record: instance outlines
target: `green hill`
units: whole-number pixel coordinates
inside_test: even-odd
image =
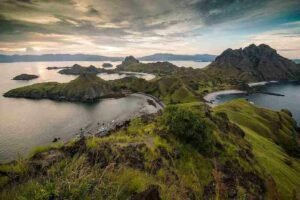
[[[257,108],[245,101],[237,100],[212,109],[200,102],[181,104],[167,107],[162,115],[142,117],[131,121],[130,125],[114,132],[109,136],[99,138],[95,136],[73,140],[64,145],[57,144],[42,148],[36,148],[28,159],[21,159],[16,162],[0,166],[1,182],[1,199],[83,199],[87,197],[93,199],[135,199],[152,195],[153,198],[158,196],[163,199],[299,199],[300,175],[300,164],[299,159],[286,153],[288,149],[283,149],[283,144],[276,144],[278,133],[288,136],[296,133],[294,122],[286,112],[276,112]],[[270,133],[264,120],[282,127],[277,133]],[[244,122],[243,118],[251,119],[249,123]],[[278,121],[279,114],[285,120]],[[270,118],[264,119],[267,114]]]
[[[4,94],[5,97],[31,98],[34,99],[52,99],[54,100],[90,102],[97,100],[97,99],[109,96],[117,96],[121,95],[117,93],[112,90],[110,84],[98,77],[94,74],[81,74],[78,78],[68,83],[55,83],[57,82],[40,83],[11,90]]]

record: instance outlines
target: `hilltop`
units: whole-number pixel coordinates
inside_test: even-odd
[[[257,46],[253,44],[243,49],[238,49],[234,50],[230,49],[225,50],[221,55],[217,57],[215,61],[213,62],[207,67],[207,71],[212,74],[218,74],[223,77],[229,79],[236,79],[250,82],[257,81],[284,80],[294,80],[299,78],[300,71],[300,67],[298,66],[292,61],[279,55],[276,51],[267,45],[263,44]]]

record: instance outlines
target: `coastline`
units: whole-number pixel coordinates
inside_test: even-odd
[[[218,104],[214,104],[214,102],[217,98],[218,96],[223,95],[241,94],[254,93],[259,93],[269,95],[279,96],[283,96],[285,95],[275,93],[263,92],[264,91],[256,92],[250,92],[241,90],[237,90],[233,89],[231,90],[223,90],[210,93],[206,94],[203,98],[207,105],[212,106],[210,107],[214,107]],[[270,81],[252,82],[246,84],[251,88],[265,86],[273,84],[278,84],[286,82],[297,82],[297,80],[283,81],[271,80],[273,81]]]
[[[209,93],[202,98],[205,100],[206,104],[207,104],[211,107],[213,107],[217,105],[215,104],[214,103],[214,102],[218,96],[223,95],[240,94],[244,94],[248,93],[248,92],[240,90],[236,90],[232,89],[233,90],[226,90],[218,91],[210,93]]]
[[[116,118],[109,122],[105,123],[99,123],[92,125],[93,124],[88,125],[80,130],[79,132],[74,135],[77,136],[83,136],[94,135],[100,137],[106,136],[107,135],[111,132],[120,128],[128,126],[131,120],[137,117],[140,117],[149,115],[153,115],[158,113],[165,108],[165,104],[156,97],[149,94],[141,93],[133,93],[127,96],[136,96],[144,98],[147,102],[147,105],[143,107],[138,111],[135,113],[133,113],[125,118],[122,116],[118,118]],[[155,110],[151,111],[150,111],[145,108],[148,106],[153,106]]]

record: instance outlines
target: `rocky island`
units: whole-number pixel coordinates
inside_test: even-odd
[[[114,66],[110,63],[103,63],[102,67],[103,65],[103,68],[110,68]]]
[[[38,78],[40,76],[28,74],[21,74],[17,76],[12,79],[13,80],[30,80]]]
[[[136,92],[140,92],[150,94],[157,97],[162,100],[167,104],[185,103],[202,100],[207,93],[224,90],[248,90],[252,92],[254,88],[250,88],[247,83],[252,80],[261,80],[270,79],[277,80],[296,79],[299,67],[294,63],[276,53],[276,51],[265,45],[256,46],[251,45],[243,50],[227,50],[220,55],[211,65],[204,69],[198,69],[178,67],[168,62],[142,63],[132,56],[128,56],[116,69],[108,70],[97,68],[93,66],[85,67],[75,64],[71,68],[63,69],[58,73],[67,74],[80,75],[79,78],[67,84],[49,83],[43,83],[12,90],[4,94],[5,97],[46,98],[55,100],[76,101],[92,101],[109,96],[117,96],[122,95],[124,90],[131,93]],[[129,77],[112,81],[104,81],[95,75],[104,71],[109,71],[109,73],[121,73],[125,71],[153,73],[157,75],[156,79],[148,81],[134,77]],[[262,67],[262,63],[268,63]],[[246,62],[244,65],[238,64]],[[276,64],[272,65],[273,61]],[[250,56],[253,54],[257,56]]]
[[[81,74],[78,78],[68,83],[59,83],[53,82],[43,83],[39,83],[28,86],[23,87],[11,90],[3,95],[6,97],[10,97],[38,99],[49,99],[61,101],[72,101],[89,102],[93,102],[101,98],[108,97],[116,97],[123,96],[121,92],[117,90],[117,92],[112,90],[112,86],[107,82],[98,77],[94,74]]]
[[[96,74],[100,73],[98,69],[94,66],[84,67],[77,64],[74,64],[72,67],[66,68],[59,71],[58,73],[63,74],[73,75],[88,74]]]

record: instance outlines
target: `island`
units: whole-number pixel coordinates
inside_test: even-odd
[[[103,68],[110,68],[114,66],[110,63],[103,63],[102,67],[103,65]]]
[[[57,141],[47,146],[34,149],[28,158],[0,165],[0,185],[3,189],[4,199],[14,199],[14,197],[40,195],[45,199],[79,199],[85,196],[99,199],[217,199],[221,197],[225,199],[295,199],[299,198],[300,176],[300,130],[290,111],[286,109],[275,111],[255,106],[246,100],[238,99],[213,107],[209,106],[204,98],[209,93],[229,89],[233,92],[241,92],[253,89],[248,85],[248,81],[288,80],[297,80],[299,68],[291,61],[278,55],[276,51],[265,45],[251,46],[244,49],[224,51],[214,62],[205,69],[181,68],[167,62],[141,63],[132,56],[126,57],[116,70],[140,72],[151,72],[157,75],[155,79],[148,81],[134,77],[127,77],[119,80],[105,81],[89,71],[95,71],[94,66],[88,70],[84,69],[76,79],[67,83],[39,83],[11,90],[3,95],[9,97],[62,100],[67,101],[93,102],[105,97],[117,97],[133,93],[144,93],[162,101],[166,106],[161,112],[132,119],[103,135],[102,129],[90,136],[81,136],[65,143]],[[153,106],[153,102],[147,102]]]
[[[40,76],[29,74],[21,74],[17,76],[12,79],[13,80],[30,80],[38,78]]]
[[[113,91],[112,85],[93,74],[86,73],[88,74],[82,74],[74,80],[67,83],[60,83],[54,82],[40,83],[11,90],[3,95],[6,97],[15,97],[19,98],[21,97],[25,98],[38,99],[49,99],[61,101],[72,101],[89,102],[93,102],[101,98],[108,97],[117,97],[124,96],[121,91]]]

